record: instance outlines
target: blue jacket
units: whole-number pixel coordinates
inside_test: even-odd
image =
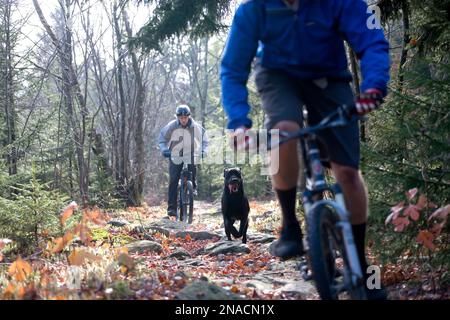
[[[369,28],[368,23],[372,14],[363,0],[300,0],[298,10],[291,9],[281,0],[244,0],[236,11],[226,45],[221,65],[222,101],[229,120],[227,126],[231,130],[243,125],[251,127],[252,123],[248,116],[250,108],[247,100],[248,94],[246,86],[254,56],[258,57],[263,67],[283,70],[301,79],[316,79],[326,77],[337,77],[350,78],[343,39],[346,39],[361,61],[361,68],[363,79],[361,89],[378,88],[386,95],[389,78],[389,46],[381,29]]]

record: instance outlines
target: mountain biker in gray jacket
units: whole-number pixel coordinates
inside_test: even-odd
[[[191,116],[190,108],[186,105],[179,105],[176,109],[176,115],[177,119],[171,121],[161,129],[158,140],[158,144],[161,152],[164,157],[169,158],[169,179],[168,202],[168,207],[167,211],[169,216],[176,216],[177,202],[177,188],[184,161],[188,164],[188,168],[192,173],[192,181],[194,189],[194,195],[197,195],[196,170],[195,165],[197,161],[196,153],[203,157],[207,154],[208,140],[203,127],[194,120]]]

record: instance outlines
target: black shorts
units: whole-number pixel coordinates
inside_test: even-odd
[[[335,79],[302,80],[289,75],[285,71],[265,69],[259,66],[256,69],[255,81],[262,100],[262,106],[266,114],[265,127],[271,130],[278,122],[287,120],[297,122],[301,127],[303,120],[303,106],[305,105],[308,112],[308,123],[312,125],[316,124],[339,106],[345,104],[350,105],[354,104],[354,95],[348,81]],[[359,126],[357,121],[353,121],[348,126],[323,130],[318,133],[319,138],[323,145],[321,149],[321,156],[332,162],[358,169],[360,158]]]

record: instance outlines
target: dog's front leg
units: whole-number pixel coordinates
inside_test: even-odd
[[[232,241],[231,235],[231,231],[230,231],[233,226],[232,222],[228,219],[225,218],[224,221],[225,232],[227,237],[229,241]]]
[[[242,235],[242,243],[244,243],[244,245],[247,241],[247,234],[248,222],[248,218],[244,220],[241,220],[239,233]]]

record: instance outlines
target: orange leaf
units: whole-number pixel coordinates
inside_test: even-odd
[[[420,210],[424,208],[427,204],[427,200],[426,196],[422,194],[423,195],[420,195],[419,199],[416,205],[416,207]]]
[[[86,262],[91,261],[97,261],[101,259],[101,258],[92,253],[89,252],[84,250],[75,250],[69,255],[68,259],[70,265],[74,265],[81,266]]]
[[[4,292],[5,297],[6,296],[10,296],[10,297],[14,295],[15,290],[15,286],[11,283],[9,283]]]
[[[64,249],[65,245],[64,241],[62,237],[60,237],[54,240],[55,245],[52,249],[51,252],[54,253],[58,253],[62,251]]]
[[[396,205],[397,206],[391,207],[391,214],[386,218],[385,222],[386,226],[393,218],[395,220],[398,216],[401,211],[403,210],[404,206],[404,201],[401,202]]]
[[[419,218],[420,214],[415,205],[410,205],[405,209],[404,214],[405,216],[409,216],[412,220],[417,221]]]
[[[395,226],[394,231],[401,232],[403,231],[406,226],[410,223],[408,218],[406,217],[398,217],[392,221]]]
[[[3,261],[3,256],[0,252],[0,262]]]
[[[434,237],[432,233],[427,230],[421,230],[418,235],[416,239],[416,241],[431,250],[434,250],[435,247],[433,243]]]
[[[89,228],[83,223],[81,223],[75,227],[74,232],[79,235],[81,241],[86,245],[88,245],[91,240],[91,232]]]
[[[73,239],[74,235],[72,232],[68,232],[64,235],[63,240],[64,244],[67,244],[68,243]]]
[[[64,210],[61,214],[60,216],[60,220],[62,225],[65,225],[66,220],[72,215],[74,211],[77,207],[77,206],[76,202],[72,201]]]
[[[23,260],[19,257],[18,256],[17,260],[10,265],[8,272],[10,276],[14,276],[17,281],[24,281],[27,277],[27,276],[31,274],[32,270],[32,269],[29,263]]]
[[[188,234],[186,234],[185,239],[187,241],[191,241],[192,239],[190,235]]]

